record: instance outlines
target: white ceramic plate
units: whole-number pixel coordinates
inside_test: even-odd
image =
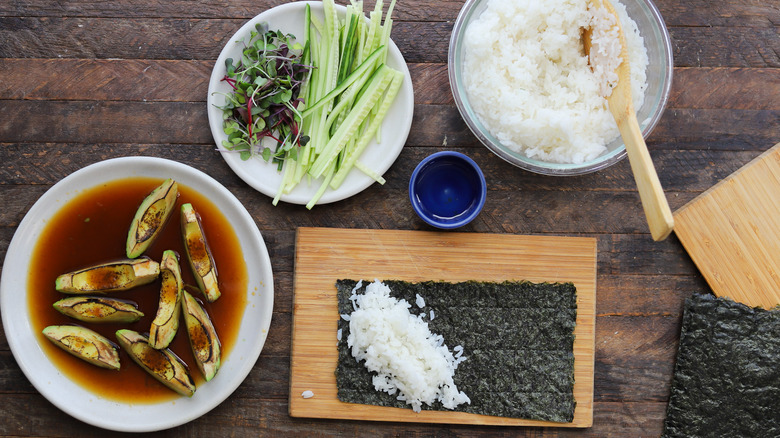
[[[207,102],[209,123],[215,141],[227,163],[239,177],[255,189],[272,198],[276,195],[282,177],[275,164],[265,162],[256,156],[244,162],[237,153],[222,149],[222,141],[227,139],[223,129],[222,111],[214,105],[224,105],[225,97],[221,93],[228,93],[231,89],[226,83],[221,81],[225,74],[225,62],[227,58],[240,59],[242,42],[249,40],[250,33],[258,23],[267,22],[272,30],[278,29],[294,35],[299,38],[303,38],[305,5],[310,3],[313,16],[322,17],[322,2],[295,2],[277,6],[258,15],[241,27],[223,49],[217,60],[210,79]],[[371,142],[361,156],[360,161],[380,175],[384,174],[398,157],[406,141],[411,126],[414,106],[413,90],[408,68],[397,46],[391,41],[388,54],[387,65],[405,74],[405,80],[383,122],[381,129],[381,143]],[[328,189],[317,203],[322,204],[338,201],[354,195],[369,187],[375,181],[354,168],[337,190]],[[304,181],[288,194],[282,195],[280,199],[285,202],[296,204],[307,204],[322,184],[320,179],[308,184]],[[337,4],[337,10],[343,14],[346,8]]]
[[[181,163],[163,159],[147,157],[127,157],[108,160],[85,167],[58,182],[35,203],[21,222],[8,248],[0,282],[0,307],[5,333],[15,359],[27,377],[40,393],[60,409],[82,421],[106,429],[130,432],[144,432],[162,430],[183,424],[201,416],[225,400],[241,383],[251,370],[259,356],[267,336],[273,309],[273,281],[270,260],[264,241],[254,221],[244,207],[226,188],[204,173]],[[169,177],[209,198],[232,225],[240,243],[245,260],[252,269],[248,269],[248,288],[247,303],[233,352],[223,360],[219,373],[207,384],[201,385],[192,398],[183,397],[156,404],[130,404],[104,399],[86,390],[66,377],[52,364],[39,344],[39,337],[29,321],[27,302],[27,276],[33,249],[49,218],[82,191],[113,180],[135,176],[165,178]]]

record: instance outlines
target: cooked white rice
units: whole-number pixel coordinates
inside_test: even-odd
[[[349,316],[350,333],[346,339],[353,356],[359,362],[364,361],[365,368],[377,374],[373,377],[373,384],[376,390],[386,392],[409,404],[416,412],[420,412],[423,404],[430,405],[438,399],[446,409],[454,409],[457,405],[470,402],[468,396],[458,389],[453,380],[455,369],[464,359],[462,346],[456,346],[457,359],[447,347],[442,336],[432,333],[422,317],[409,313],[410,303],[390,296],[390,288],[379,281],[375,281],[367,286],[363,294],[355,293],[362,283],[357,285],[350,298],[355,309]]]
[[[619,136],[619,132],[600,89],[611,79],[602,70],[592,71],[583,50],[580,31],[594,23],[594,15],[588,10],[588,0],[490,0],[482,14],[468,25],[464,38],[464,82],[470,103],[482,124],[504,145],[531,158],[557,163],[580,163],[592,160],[606,151],[606,145]],[[635,108],[641,108],[646,85],[647,52],[635,22],[629,18],[623,5],[614,0],[626,37],[630,62],[632,89]],[[619,46],[604,42],[601,63],[609,68],[619,54]]]

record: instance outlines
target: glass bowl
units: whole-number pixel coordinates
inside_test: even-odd
[[[469,128],[480,141],[495,154],[514,165],[535,173],[560,176],[585,174],[606,168],[622,160],[626,155],[625,147],[620,136],[607,145],[607,151],[590,161],[574,164],[554,163],[531,158],[520,152],[514,151],[500,143],[479,120],[472,107],[465,89],[463,76],[464,56],[464,36],[470,23],[484,11],[489,0],[468,0],[461,9],[454,26],[451,36],[448,55],[448,74],[453,96],[459,111]],[[660,12],[651,0],[621,0],[628,14],[635,22],[644,41],[649,62],[647,68],[647,85],[644,102],[637,110],[637,117],[643,135],[646,139],[660,119],[666,106],[672,83],[673,61],[670,37]]]

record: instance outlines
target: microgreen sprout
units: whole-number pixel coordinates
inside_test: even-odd
[[[297,147],[306,145],[309,139],[300,129],[301,115],[297,108],[304,102],[299,93],[311,67],[303,63],[304,53],[308,49],[295,41],[295,36],[278,31],[270,30],[267,23],[259,23],[250,34],[249,41],[245,41],[240,60],[229,58],[225,61],[225,76],[221,79],[231,87],[232,92],[225,93],[225,104],[219,107],[223,112],[224,130],[228,138],[221,143],[224,148],[240,153],[241,159],[246,160],[256,154],[266,161],[273,159],[281,170],[283,157],[297,159]],[[264,139],[271,139],[274,148],[268,146]]]

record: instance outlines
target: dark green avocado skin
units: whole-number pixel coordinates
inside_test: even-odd
[[[718,298],[713,295],[696,293],[685,300],[680,339],[663,433],[662,437],[780,437],[780,311],[752,308],[725,298]]]

